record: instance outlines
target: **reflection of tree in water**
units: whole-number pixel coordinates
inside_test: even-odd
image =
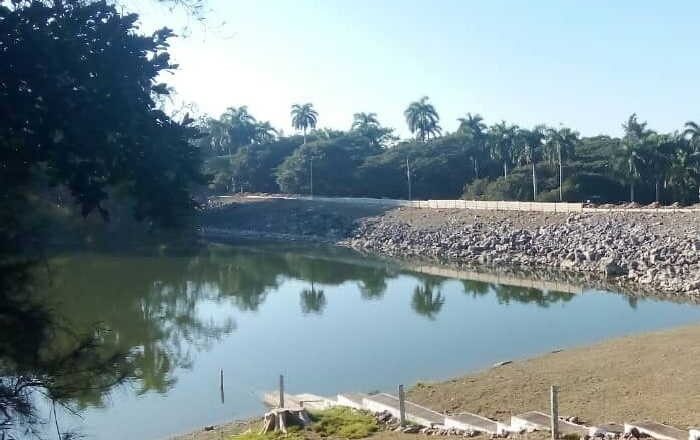
[[[461,280],[465,293],[470,294],[474,297],[482,296],[486,294],[490,291],[492,285],[486,282],[474,280]]]
[[[556,291],[546,291],[534,288],[527,288],[515,286],[503,285],[494,285],[493,287],[500,304],[508,304],[512,302],[527,304],[534,303],[541,307],[547,307],[553,303],[569,301],[576,295],[572,293]]]
[[[60,318],[40,303],[35,296],[39,286],[32,275],[37,269],[31,265],[2,261],[0,265],[0,435],[3,439],[39,435],[41,423],[47,418],[37,406],[43,399],[70,408],[75,401],[79,401],[85,396],[106,393],[114,386],[134,377],[130,354],[102,350],[102,341],[106,333],[94,328],[85,335],[72,332]]]
[[[412,307],[415,312],[432,320],[433,320],[440,311],[445,301],[444,297],[440,289],[443,280],[435,277],[423,277],[422,284],[415,286],[412,301]]]
[[[313,283],[311,289],[305,289],[300,292],[300,299],[301,309],[304,314],[314,313],[317,314],[321,314],[326,305],[326,299],[323,290],[315,290]]]
[[[386,280],[384,277],[376,277],[363,280],[358,283],[362,298],[366,300],[377,300],[382,298],[385,292],[387,287]]]
[[[489,292],[494,292],[500,304],[509,304],[513,302],[526,304],[533,303],[541,307],[547,307],[551,304],[558,302],[568,302],[576,295],[572,293],[550,290],[543,290],[503,284],[492,284],[480,281],[472,280],[463,280],[464,291],[474,297],[483,296],[489,294]]]
[[[70,317],[70,321],[60,323],[71,332],[52,332],[38,323],[24,325],[32,320],[32,312],[37,314],[35,321],[49,321],[36,305],[26,308],[27,317],[23,317],[10,301],[0,297],[0,316],[18,316],[18,323],[0,319],[0,388],[15,386],[17,377],[31,377],[32,373],[40,374],[55,384],[52,396],[78,410],[92,406],[102,406],[110,387],[125,380],[133,383],[137,393],[166,392],[176,384],[175,369],[192,367],[196,351],[207,350],[214,343],[235,329],[234,317],[226,316],[212,320],[201,312],[205,304],[230,304],[242,311],[255,311],[265,301],[267,293],[276,289],[287,279],[311,280],[311,288],[300,293],[301,309],[306,313],[323,313],[327,297],[316,285],[338,285],[350,281],[362,287],[364,298],[381,296],[386,287],[385,278],[394,276],[384,268],[359,265],[354,261],[294,253],[264,252],[243,248],[213,247],[193,256],[79,254],[75,256],[56,258],[49,262],[50,277],[37,272],[38,298],[58,315]],[[98,334],[94,330],[97,326],[107,330]],[[70,362],[63,358],[75,353]],[[21,284],[15,280],[10,285],[17,286]],[[37,361],[41,349],[43,358]],[[0,293],[10,295],[7,289]]]

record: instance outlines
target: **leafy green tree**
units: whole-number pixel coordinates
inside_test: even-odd
[[[530,164],[532,173],[533,200],[537,200],[537,186],[536,163],[542,151],[546,128],[542,125],[538,125],[531,130],[521,130],[519,134],[521,141],[519,151],[519,161],[523,164]]]
[[[303,104],[293,104],[291,112],[292,120],[292,126],[298,130],[302,130],[303,134],[303,143],[306,144],[306,135],[308,129],[313,129],[316,127],[318,119],[318,113],[313,107],[313,103],[307,103]]]
[[[431,135],[438,136],[441,132],[441,128],[438,123],[439,121],[439,116],[434,106],[428,102],[429,98],[425,96],[418,101],[412,102],[404,112],[405,118],[410,131],[415,134],[417,139],[421,141],[429,140]]]
[[[205,183],[198,148],[193,140],[199,135],[188,115],[178,122],[159,109],[157,102],[169,94],[168,85],[158,82],[159,74],[177,68],[170,60],[167,50],[172,31],[163,28],[150,35],[141,35],[136,30],[137,15],[122,14],[103,2],[85,3],[73,0],[51,4],[40,2],[16,2],[0,4],[0,76],[2,83],[0,90],[0,201],[6,207],[13,194],[21,193],[40,175],[44,175],[53,187],[66,186],[84,216],[96,211],[107,219],[108,213],[103,205],[111,190],[118,189],[132,200],[135,214],[140,219],[148,218],[163,224],[175,224],[189,217],[195,205],[190,194],[194,186]]]

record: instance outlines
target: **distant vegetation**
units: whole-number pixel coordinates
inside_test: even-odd
[[[621,138],[606,136],[582,137],[573,128],[538,125],[530,129],[502,121],[487,127],[481,115],[469,113],[459,120],[458,131],[443,134],[438,113],[426,96],[407,106],[404,116],[414,139],[399,140],[392,129],[382,126],[374,113],[355,113],[347,131],[315,129],[319,116],[310,103],[292,106],[292,125],[303,134],[286,136],[248,115],[246,107],[231,108],[218,119],[206,119],[199,122],[203,135],[198,142],[205,159],[205,172],[212,176],[211,193],[239,192],[276,192],[310,194],[323,195],[408,198],[408,173],[410,170],[413,198],[463,198],[489,200],[624,202],[696,203],[700,194],[700,126],[690,121],[680,130],[673,133],[659,133],[651,130],[633,114],[622,125],[625,135]],[[232,114],[245,114],[246,118],[230,118]]]

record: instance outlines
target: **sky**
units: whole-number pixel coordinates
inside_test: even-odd
[[[188,37],[173,41],[171,52],[180,68],[167,78],[181,101],[194,103],[201,112],[217,117],[229,106],[247,105],[253,115],[291,134],[290,106],[294,103],[312,102],[319,113],[319,127],[348,130],[355,112],[375,112],[382,124],[396,129],[401,136],[409,135],[402,112],[409,103],[427,95],[439,113],[443,130],[455,131],[458,119],[468,112],[481,114],[489,124],[504,120],[529,128],[539,123],[570,126],[584,135],[621,135],[621,124],[634,111],[654,129],[665,132],[680,129],[687,120],[700,120],[700,90],[698,86],[700,34],[697,24],[700,8],[698,1],[592,0],[470,1],[354,0],[206,0],[205,26],[184,18],[183,14],[145,3],[138,5],[144,31],[168,24],[180,32],[189,27]]]

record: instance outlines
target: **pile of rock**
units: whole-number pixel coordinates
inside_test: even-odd
[[[343,243],[356,249],[392,256],[426,258],[471,265],[531,268],[556,268],[566,271],[593,274],[611,279],[615,283],[631,283],[646,291],[684,295],[700,295],[700,219],[699,228],[687,234],[674,233],[664,234],[659,232],[658,224],[641,221],[633,221],[623,216],[608,216],[600,214],[577,214],[568,216],[565,222],[558,222],[531,229],[516,228],[506,219],[493,219],[488,222],[475,221],[470,225],[455,221],[432,227],[417,227],[404,222],[388,220],[384,217],[366,219],[357,225],[351,237]]]

